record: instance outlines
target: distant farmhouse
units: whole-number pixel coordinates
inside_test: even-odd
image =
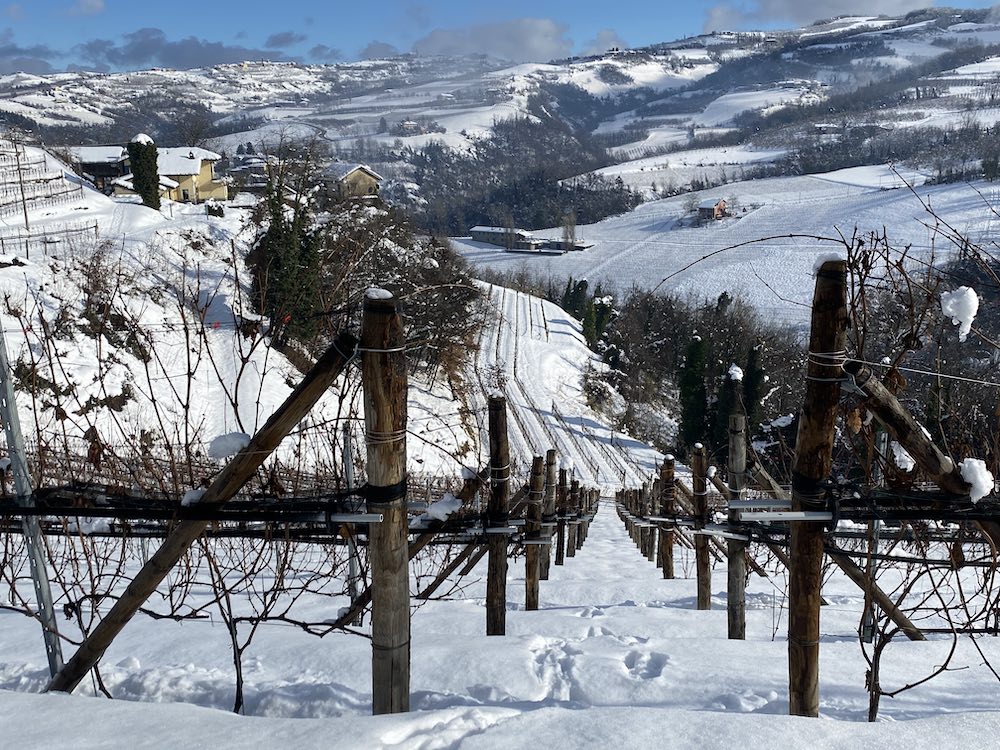
[[[201,202],[207,200],[228,200],[228,184],[215,176],[214,166],[222,157],[215,153],[199,147],[180,147],[176,148],[157,148],[157,161],[161,196],[179,202]],[[123,146],[79,146],[68,149],[77,171],[83,176],[91,180],[99,190],[118,195],[135,195],[127,151]]]
[[[510,227],[475,226],[471,228],[470,232],[472,240],[505,248],[509,250],[537,250],[546,245],[548,241],[535,238],[527,231]]]
[[[323,180],[333,184],[336,193],[341,199],[378,196],[381,182],[384,178],[365,164],[346,164],[336,163],[329,166],[323,173]]]
[[[727,203],[724,199],[714,198],[701,201],[698,205],[698,217],[699,221],[712,220],[717,220],[728,216],[727,209]]]

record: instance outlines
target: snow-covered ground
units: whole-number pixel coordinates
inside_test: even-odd
[[[61,745],[84,749],[116,746],[250,748],[276,746],[351,748],[511,748],[539,742],[551,747],[649,747],[668,739],[672,747],[836,748],[991,748],[1000,729],[995,679],[969,640],[960,640],[951,670],[895,699],[883,698],[880,723],[867,724],[866,667],[856,635],[864,594],[843,577],[833,573],[825,583],[821,630],[820,720],[787,717],[785,573],[771,568],[771,578],[751,577],[747,594],[747,641],[726,640],[725,570],[717,565],[713,573],[713,610],[696,612],[692,553],[676,548],[678,579],[668,580],[633,547],[610,501],[605,500],[582,549],[541,584],[540,610],[524,611],[522,558],[512,560],[508,581],[507,636],[485,637],[485,561],[468,577],[462,597],[425,603],[413,612],[411,713],[370,718],[370,641],[358,636],[335,634],[319,640],[290,627],[263,626],[246,655],[247,718],[227,714],[234,694],[227,628],[213,618],[182,623],[141,617],[126,628],[104,659],[102,680],[118,701],[92,697],[89,679],[74,696],[39,694],[48,673],[36,623],[22,616],[0,610],[0,713],[6,746],[29,749]],[[952,642],[948,637],[933,636],[926,642],[893,641],[883,663],[882,684],[887,690],[917,679],[942,661]],[[995,664],[1000,655],[1000,641],[983,637],[977,643]],[[318,617],[332,605],[325,600],[316,604]]]
[[[890,242],[900,248],[909,245],[912,253],[948,255],[954,248],[934,235],[925,203],[954,228],[976,242],[991,242],[998,222],[990,206],[997,206],[1000,196],[992,184],[917,185],[913,194],[904,181],[923,183],[923,175],[905,170],[898,174],[888,167],[863,167],[819,175],[736,182],[697,194],[697,199],[726,198],[735,216],[700,226],[690,226],[690,195],[648,202],[627,214],[577,228],[577,237],[594,247],[558,256],[509,252],[458,238],[452,242],[472,264],[500,271],[526,271],[546,276],[583,278],[623,292],[634,285],[714,300],[724,291],[747,298],[774,319],[800,324],[808,319],[814,258],[835,248],[840,233],[849,237],[857,227],[860,233],[887,230]],[[537,230],[541,236],[559,237],[561,229]]]

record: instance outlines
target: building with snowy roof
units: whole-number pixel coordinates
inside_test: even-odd
[[[333,184],[338,197],[344,199],[351,198],[377,196],[380,188],[380,184],[384,178],[367,165],[363,164],[354,164],[334,163],[325,170],[322,176],[324,180]]]
[[[76,172],[86,179],[91,181],[97,189],[107,193],[111,193],[113,181],[128,174],[127,155],[126,149],[121,146],[77,146],[66,149]]]
[[[474,226],[470,230],[471,240],[494,245],[511,250],[537,250],[547,242],[534,237],[527,231],[511,227]]]
[[[207,200],[228,200],[228,184],[215,176],[214,165],[221,159],[220,155],[199,147],[177,147],[175,148],[157,148],[157,168],[164,197],[179,202],[201,202]],[[115,193],[121,195],[134,194],[131,183],[132,175],[127,174],[113,182]]]
[[[720,219],[728,215],[727,210],[727,203],[724,199],[718,198],[709,198],[698,203],[698,216],[699,220],[715,220]]]

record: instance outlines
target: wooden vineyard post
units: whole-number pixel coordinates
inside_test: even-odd
[[[654,564],[658,569],[663,567],[662,551],[661,549],[663,532],[662,523],[656,522],[654,529],[655,537],[652,551]],[[652,485],[651,508],[651,516],[662,516],[661,502],[662,494],[662,483],[658,475],[654,480]]]
[[[821,483],[829,477],[832,464],[832,455],[848,317],[847,304],[846,261],[826,261],[817,272],[812,312],[806,387],[803,406],[801,410],[792,475],[792,511],[821,510],[825,508]],[[822,570],[824,544],[822,523],[797,521],[790,524],[789,620],[788,631],[789,711],[790,715],[819,716],[819,637]]]
[[[580,486],[577,493],[576,510],[577,529],[576,536],[576,549],[580,551],[585,540],[586,528],[586,524],[585,517],[587,513],[588,503],[588,496],[589,490]]]
[[[746,567],[746,555],[747,543],[741,540],[729,539],[727,545],[727,597],[728,639],[746,639],[745,603]],[[732,413],[729,418],[729,472],[730,500],[741,500],[746,482],[746,416],[741,413]],[[729,509],[728,520],[731,524],[739,523],[739,509]]]
[[[674,478],[675,466],[675,458],[671,455],[667,455],[660,469],[660,500],[659,515],[664,516],[673,515],[676,511],[675,494],[676,490]],[[674,568],[674,537],[675,533],[671,525],[663,523],[659,537],[659,544],[661,564],[664,579],[673,579],[675,575]]]
[[[568,504],[567,536],[566,541],[566,557],[575,557],[577,546],[577,538],[579,527],[579,480],[573,479],[570,483],[569,499]]]
[[[545,478],[545,460],[540,456],[536,456],[533,460],[530,477],[527,510],[526,536],[525,559],[526,570],[525,579],[526,590],[525,599],[525,609],[531,611],[539,609],[540,552],[543,547],[539,544],[542,536],[542,508]]]
[[[558,514],[556,544],[555,565],[560,566],[564,565],[564,556],[566,532],[566,520],[568,499],[567,496],[567,473],[565,468],[559,468],[559,479],[557,491],[557,502]]]
[[[639,551],[642,556],[646,556],[649,541],[648,512],[648,483],[644,482],[639,490],[638,501],[636,515],[638,518],[637,530]]]
[[[352,355],[358,340],[347,334],[341,334],[290,395],[253,437],[247,446],[237,453],[217,476],[202,497],[199,505],[209,507],[225,505],[254,474],[283,439],[301,420],[344,370]],[[183,520],[176,525],[160,546],[137,573],[122,595],[81,644],[75,654],[49,684],[48,690],[71,692],[96,664],[113,641],[166,576],[209,525],[209,521]]]
[[[708,463],[706,449],[699,442],[695,447],[692,464],[692,482],[694,502],[695,529],[703,528],[708,519],[707,487],[707,473]],[[711,610],[711,558],[709,550],[710,537],[699,533],[695,539],[697,590],[697,610]]]
[[[649,517],[656,515],[657,499],[657,480],[651,484],[643,483],[644,488],[648,486],[650,488],[644,506],[646,517],[648,539],[645,553],[648,561],[656,563],[657,559],[657,525],[649,521]]]
[[[371,624],[372,646],[373,714],[409,712],[410,654],[410,604],[408,562],[408,525],[406,499],[407,372],[404,349],[405,338],[397,301],[380,290],[369,290],[364,301],[361,335],[361,353],[369,493],[366,499],[369,512],[383,514],[383,523],[372,525],[369,534],[369,554],[372,582],[372,605]]]
[[[506,583],[508,568],[507,560],[510,463],[507,424],[507,400],[501,396],[492,396],[489,400],[488,411],[491,478],[491,491],[488,505],[486,523],[488,558],[486,614],[486,632],[488,636],[505,635],[506,613]]]
[[[555,530],[556,516],[556,494],[557,476],[556,453],[555,449],[549,449],[546,456],[544,497],[542,512],[543,536],[550,541],[541,547],[540,556],[540,580],[548,580],[549,576],[551,559],[551,540]]]

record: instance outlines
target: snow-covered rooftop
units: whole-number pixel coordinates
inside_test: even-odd
[[[75,162],[82,163],[113,163],[122,161],[128,156],[125,148],[121,146],[76,146],[68,149]]]
[[[178,176],[195,175],[201,173],[202,161],[217,161],[221,159],[220,154],[197,147],[178,147],[176,148],[164,148],[158,149],[158,170],[161,175]]]

